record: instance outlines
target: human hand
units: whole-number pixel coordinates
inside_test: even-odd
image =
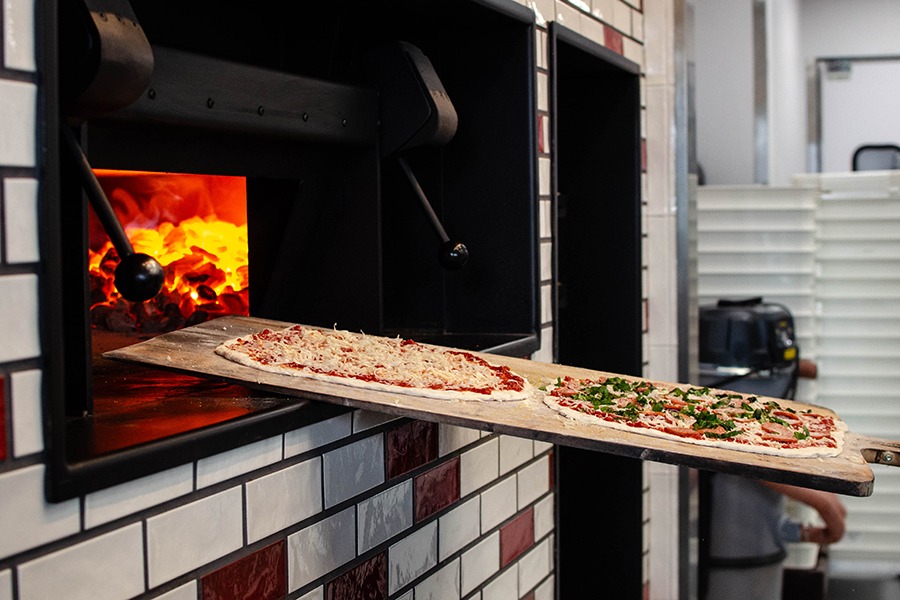
[[[817,511],[824,522],[824,526],[819,527],[815,526],[805,529],[804,540],[822,545],[826,545],[838,542],[844,535],[845,531],[846,507],[835,494],[824,492],[817,492],[817,497],[809,503]]]
[[[835,543],[844,537],[845,531],[846,508],[838,496],[834,493],[769,482],[762,482],[766,486],[815,509],[824,523],[824,526],[805,526],[802,533],[802,541],[814,542],[823,545]]]

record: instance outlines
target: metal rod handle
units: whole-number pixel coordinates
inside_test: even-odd
[[[134,254],[134,249],[114,211],[90,166],[84,153],[71,130],[67,126],[62,126],[63,136],[66,146],[78,168],[79,174],[82,180],[84,189],[98,218],[120,257],[124,258]]]
[[[72,131],[65,124],[62,128],[64,142],[76,165],[83,183],[83,188],[115,249],[119,256],[120,261],[115,270],[114,284],[124,298],[136,302],[142,302],[150,299],[158,294],[165,280],[164,270],[156,259],[144,253],[136,253],[109,201],[102,189]]]
[[[401,157],[397,159],[411,185],[434,229],[443,243],[449,241],[449,237],[421,187],[417,179],[404,158]]]

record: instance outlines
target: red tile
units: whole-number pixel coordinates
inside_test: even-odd
[[[529,508],[500,530],[500,540],[501,568],[511,563],[525,551],[534,544],[534,528],[533,509]]]
[[[460,481],[459,458],[457,457],[414,478],[414,509],[415,521],[419,522],[424,519],[459,500],[460,494]]]
[[[281,540],[254,553],[221,568],[201,578],[202,600],[272,600],[283,597],[287,594],[286,575],[286,548],[285,541]]]
[[[387,478],[391,478],[399,476],[436,459],[438,455],[438,427],[436,423],[420,421],[412,421],[386,433],[386,463]]]
[[[544,133],[545,119],[543,115],[538,115],[537,119],[538,131],[538,152],[542,154],[547,153],[550,149],[545,148],[544,139]]]
[[[520,599],[523,600],[534,600],[534,591],[530,592]]]
[[[326,600],[386,600],[388,596],[387,587],[387,560],[386,553],[382,553],[334,579],[326,585]]]
[[[6,422],[6,411],[5,407],[6,403],[5,396],[5,378],[0,376],[0,461],[5,460],[7,455]]]
[[[619,54],[623,54],[623,37],[620,32],[607,25],[604,25],[604,45],[611,50]]]

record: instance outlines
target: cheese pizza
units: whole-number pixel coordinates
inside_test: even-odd
[[[279,331],[266,329],[258,333],[226,341],[216,348],[216,353],[232,361],[264,371],[324,381],[362,388],[444,399],[495,401],[524,400],[533,390],[525,379],[507,367],[495,365],[470,352],[422,344],[406,339],[375,336],[334,329],[322,329],[306,326],[296,325]]]

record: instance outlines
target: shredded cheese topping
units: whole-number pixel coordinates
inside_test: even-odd
[[[259,333],[229,341],[215,349],[219,354],[250,366],[289,374],[351,379],[370,384],[393,386],[402,388],[464,392],[486,395],[505,392],[523,392],[526,381],[507,367],[493,365],[471,353],[423,345],[410,340],[372,336],[339,330],[325,330],[297,325],[281,331],[265,330]]]

